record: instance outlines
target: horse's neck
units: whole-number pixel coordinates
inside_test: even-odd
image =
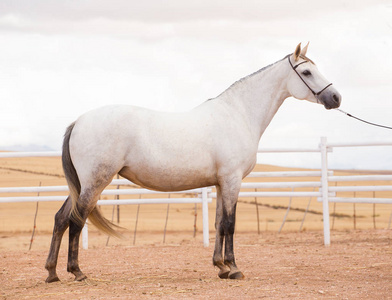
[[[286,86],[286,82],[289,70],[288,66],[285,65],[285,59],[244,78],[234,84],[227,90],[218,97],[222,99],[225,104],[231,106],[235,112],[241,113],[248,123],[256,142],[258,143],[263,133],[285,99],[290,96]]]

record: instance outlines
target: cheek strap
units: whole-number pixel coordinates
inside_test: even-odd
[[[292,68],[303,82],[308,88],[316,98],[318,100],[319,100],[318,97],[320,94],[330,86],[333,84],[331,83],[330,83],[321,90],[320,91],[316,93],[307,83],[298,72],[296,69],[297,69],[297,67],[303,64],[308,62],[309,61],[304,61],[294,66],[293,65],[291,62],[290,58],[290,54],[288,57],[288,60]]]

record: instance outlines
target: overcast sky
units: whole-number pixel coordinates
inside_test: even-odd
[[[363,0],[349,1],[265,0],[259,1],[205,1],[156,1],[96,0],[62,1],[14,0],[0,1],[0,149],[15,149],[19,146],[40,145],[59,151],[66,126],[88,110],[108,104],[129,104],[167,111],[184,111],[218,95],[235,81],[293,52],[299,42],[310,43],[308,56],[318,64],[319,69],[342,94],[342,109],[367,120],[392,126],[392,1]],[[317,147],[321,136],[326,136],[330,142],[392,141],[392,131],[363,124],[336,111],[327,111],[322,106],[289,98],[285,102],[262,138],[261,145],[267,148],[283,146],[300,147]],[[392,169],[392,146],[373,149],[335,151],[331,156],[331,165],[335,167],[352,168]],[[267,155],[260,162],[293,165],[317,166],[319,159],[318,155],[283,155],[278,156]]]

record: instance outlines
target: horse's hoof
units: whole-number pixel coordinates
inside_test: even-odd
[[[240,280],[244,279],[245,278],[244,274],[240,271],[230,274],[229,275],[229,279]]]
[[[87,276],[82,273],[83,274],[81,274],[77,276],[75,276],[75,281],[82,281],[88,278],[87,277]]]
[[[219,278],[224,279],[228,279],[229,277],[230,270],[226,271],[227,270],[220,270],[218,274]]]
[[[55,276],[53,277],[49,276],[45,281],[46,283],[50,283],[59,281],[61,280],[57,277],[59,276]]]

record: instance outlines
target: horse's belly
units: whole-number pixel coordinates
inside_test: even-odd
[[[178,159],[175,161],[164,160],[166,161],[155,160],[150,158],[148,162],[144,161],[135,161],[122,169],[119,173],[120,175],[141,186],[146,188],[163,191],[178,191],[206,186],[210,186],[216,184],[216,173],[211,164],[206,163],[206,161],[201,162],[198,164],[197,159],[191,160],[184,160]]]

